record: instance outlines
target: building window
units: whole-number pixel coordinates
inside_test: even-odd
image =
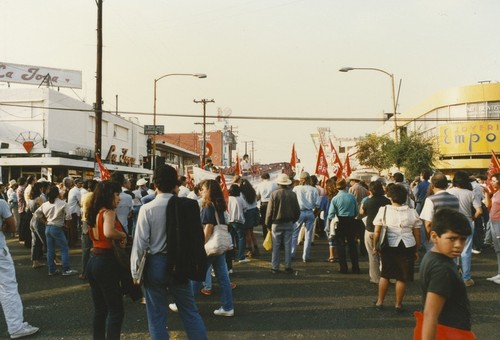
[[[486,103],[482,102],[483,103],[468,103],[467,106],[467,118],[470,119],[477,119],[486,118],[487,114],[486,109]]]
[[[500,117],[500,102],[488,102],[487,107],[488,111],[487,113],[487,117],[490,119],[499,119]]]
[[[114,125],[113,136],[114,137],[120,140],[127,141],[128,133],[129,130],[126,128],[118,125]]]

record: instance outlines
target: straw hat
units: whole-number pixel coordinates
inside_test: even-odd
[[[277,184],[286,186],[291,184],[292,182],[287,174],[281,173],[277,178],[276,182]]]

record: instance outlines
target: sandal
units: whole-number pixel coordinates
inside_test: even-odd
[[[336,259],[334,257],[330,257],[328,260],[328,262],[332,263],[336,262]]]

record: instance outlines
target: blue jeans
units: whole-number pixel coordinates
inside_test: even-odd
[[[204,289],[209,290],[213,289],[212,288],[212,278],[211,273],[212,267],[210,266],[208,266],[205,278],[205,280],[203,283]],[[196,292],[193,293],[196,295]]]
[[[472,243],[474,231],[474,223],[470,222],[472,233],[467,237],[465,246],[461,254],[461,258],[462,276],[463,280],[470,280],[471,278],[471,270],[472,248]]]
[[[70,270],[69,257],[69,252],[68,243],[62,227],[60,227],[53,225],[47,225],[45,231],[47,246],[47,262],[49,273],[54,273],[56,270],[56,266],[54,262],[55,254],[55,244],[56,242],[61,251],[62,269],[64,271]]]
[[[210,256],[207,258],[208,266],[213,266],[216,278],[219,284],[221,291],[221,303],[224,310],[228,311],[234,309],[233,303],[232,290],[230,286],[230,282],[225,257],[225,253],[220,255]],[[192,281],[192,288],[194,293],[196,294],[200,291],[202,283],[200,282]]]
[[[90,285],[94,304],[93,335],[94,339],[120,339],[121,328],[124,316],[124,311],[122,295],[122,290],[120,284],[120,266],[112,253],[105,255],[97,255],[91,254],[87,266],[87,270],[86,274]]]
[[[291,268],[292,256],[291,252],[292,240],[292,235],[294,226],[294,222],[288,222],[286,223],[272,224],[271,230],[272,234],[272,240],[273,244],[272,251],[272,269],[279,270],[280,256],[280,249],[282,242],[284,246],[284,258],[285,268]]]
[[[237,259],[240,260],[244,260],[245,258],[245,249],[246,245],[245,232],[245,225],[241,223],[233,222],[229,223],[232,225],[236,232],[237,236],[237,244],[238,250]]]
[[[167,254],[155,254],[148,257],[146,262],[144,284],[144,293],[146,300],[146,306],[150,336],[154,340],[170,339],[166,325],[167,321],[167,287],[172,295],[178,308],[179,314],[189,339],[207,339],[207,334],[206,329],[195,302],[192,289],[190,283],[182,284],[178,284],[174,283],[172,278],[168,276],[167,269]]]
[[[291,253],[293,258],[297,245],[298,237],[301,227],[304,222],[306,230],[304,242],[304,246],[302,259],[305,260],[309,259],[310,255],[311,244],[314,231],[314,222],[315,218],[314,214],[312,210],[300,210],[300,216],[298,220],[295,224],[293,232],[292,238]]]

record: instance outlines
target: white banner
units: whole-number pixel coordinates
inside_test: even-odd
[[[82,89],[82,72],[74,70],[67,70],[36,66],[25,65],[6,63],[0,62],[0,82],[6,82],[39,85],[43,83],[58,87],[75,88]]]

